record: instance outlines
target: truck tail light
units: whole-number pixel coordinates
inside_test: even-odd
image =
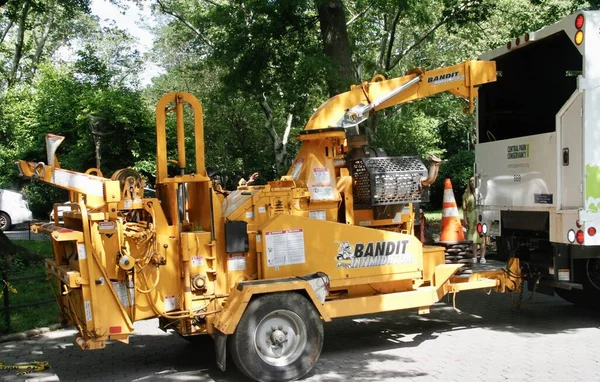
[[[576,237],[575,231],[571,229],[571,230],[568,231],[567,238],[570,243],[574,243],[575,241],[575,235]]]
[[[477,226],[477,231],[480,235],[482,233],[483,229],[483,227],[481,223],[478,223]]]
[[[516,38],[515,43],[516,46],[519,46],[520,44],[520,38]]]
[[[478,216],[478,221],[481,222],[482,220],[482,216],[480,213]]]
[[[483,223],[482,226],[482,231],[481,233],[485,234],[483,235],[487,234],[488,230],[487,224]]]
[[[589,227],[587,231],[588,235],[590,236],[594,236],[596,233],[596,228],[594,227]]]
[[[580,14],[576,17],[575,22],[575,26],[577,29],[581,29],[583,27],[585,19],[583,14]]]
[[[576,45],[580,45],[583,41],[584,37],[583,33],[580,29],[576,34],[574,40],[574,41]]]
[[[576,220],[576,224],[577,228],[580,228],[581,226],[581,224],[579,220]]]
[[[524,40],[525,42],[529,42],[530,38],[530,34],[528,33],[527,32],[524,36]]]
[[[510,50],[512,46],[512,43],[509,41],[506,45],[507,49],[509,49]]]
[[[582,230],[578,230],[576,234],[576,240],[578,244],[583,244],[584,240],[584,234]]]

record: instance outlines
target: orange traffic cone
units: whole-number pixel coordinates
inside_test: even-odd
[[[445,180],[442,211],[442,226],[439,241],[443,243],[453,243],[465,241],[463,230],[456,202],[454,196],[451,180],[447,178]]]

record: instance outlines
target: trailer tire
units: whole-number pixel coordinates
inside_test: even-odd
[[[276,381],[280,382],[295,380],[303,376],[310,371],[319,358],[322,348],[324,335],[322,321],[315,308],[310,301],[299,293],[289,292],[263,295],[251,301],[244,313],[235,331],[228,339],[228,346],[231,357],[239,370],[254,380],[267,382]]]

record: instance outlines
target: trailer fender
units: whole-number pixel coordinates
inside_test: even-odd
[[[328,322],[332,319],[322,307],[329,290],[329,276],[321,272],[317,272],[309,275],[285,278],[249,281],[239,282],[230,294],[224,307],[215,322],[213,335],[214,339],[217,365],[224,372],[226,368],[226,352],[227,336],[234,333],[240,320],[248,305],[254,296],[275,293],[294,291],[304,292],[324,321]]]
[[[303,291],[319,313],[323,320],[327,322],[331,321],[330,317],[324,309],[324,302],[329,290],[329,276],[321,272],[317,272],[309,275],[275,279],[248,281],[239,282],[230,294],[224,307],[215,322],[214,328],[223,334],[228,335],[234,333],[239,322],[246,308],[253,296],[272,293],[295,291]]]

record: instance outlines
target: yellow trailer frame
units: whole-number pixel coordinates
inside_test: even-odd
[[[80,331],[76,343],[83,349],[103,349],[109,339],[127,342],[135,321],[158,317],[161,327],[173,329],[185,338],[209,334],[215,338],[218,363],[224,370],[227,345],[232,351],[234,361],[251,379],[281,381],[296,379],[308,372],[319,356],[323,339],[322,322],[336,318],[414,308],[423,315],[446,295],[476,289],[520,292],[522,281],[518,259],[510,259],[507,269],[458,276],[459,264],[445,264],[443,247],[425,246],[413,235],[414,212],[409,202],[392,216],[378,217],[370,210],[353,208],[353,180],[345,160],[350,146],[360,145],[362,138],[347,133],[375,110],[447,91],[474,102],[478,86],[495,80],[495,63],[468,61],[455,66],[428,71],[417,69],[398,79],[386,80],[379,76],[327,101],[315,113],[299,138],[303,143],[288,174],[263,186],[240,187],[224,199],[205,170],[202,104],[190,94],[172,92],[162,97],[156,106],[157,154],[156,198],[143,198],[144,181],[134,170],[122,169],[106,179],[97,168],[80,173],[62,169],[55,155],[56,145],[48,152],[49,164],[18,161],[20,174],[66,189],[75,208],[64,214],[64,226],[56,222],[32,226],[32,230],[51,235],[55,258],[47,261],[47,272],[55,277],[58,301],[64,316]],[[195,168],[186,174],[184,106],[187,102],[194,114]],[[177,139],[177,160],[167,159],[166,120],[169,112],[175,112]],[[176,163],[181,173],[170,178],[167,169],[168,162]]]

